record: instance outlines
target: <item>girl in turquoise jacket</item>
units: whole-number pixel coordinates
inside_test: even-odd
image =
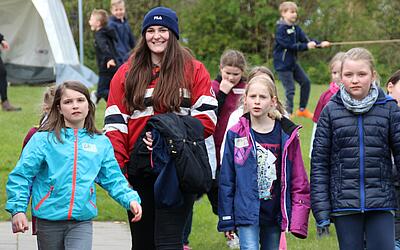
[[[6,210],[12,214],[12,222],[13,232],[25,232],[28,228],[26,212],[30,196],[32,196],[32,214],[38,218],[37,227],[37,238],[39,249],[51,245],[56,249],[63,249],[65,245],[78,245],[82,249],[91,249],[92,227],[91,220],[97,215],[95,182],[107,191],[112,198],[135,215],[133,222],[139,221],[142,213],[138,193],[130,188],[126,179],[121,172],[114,155],[113,148],[108,138],[96,129],[94,120],[95,106],[90,100],[88,89],[82,83],[70,81],[58,86],[47,122],[39,128],[38,132],[34,134],[24,149],[16,166],[9,176],[6,188],[8,197],[6,206]],[[54,245],[56,240],[61,238],[59,245]],[[85,235],[77,231],[84,229]],[[28,189],[32,185],[32,194]]]

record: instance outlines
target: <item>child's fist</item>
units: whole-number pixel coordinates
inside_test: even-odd
[[[330,46],[330,42],[328,41],[322,41],[320,45],[320,47],[325,48],[325,47],[329,47]]]
[[[311,41],[307,43],[307,47],[308,49],[312,49],[316,48],[316,44],[317,46],[316,42],[312,41]]]

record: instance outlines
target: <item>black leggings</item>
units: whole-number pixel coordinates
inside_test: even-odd
[[[0,89],[1,101],[3,102],[7,100],[8,99],[7,94],[7,75],[5,67],[3,62],[0,56]]]
[[[130,179],[134,189],[138,192],[141,199],[142,211],[143,209],[142,219],[138,222],[134,223],[130,223],[131,234],[132,238],[132,250],[147,250],[151,249],[164,250],[182,250],[183,246],[183,242],[182,237],[186,220],[195,200],[195,195],[191,194],[184,194],[184,203],[181,207],[175,208],[165,208],[161,209],[155,208],[154,201],[154,179],[149,179],[135,178],[132,180]],[[133,215],[129,210],[128,212],[129,223],[133,217]]]

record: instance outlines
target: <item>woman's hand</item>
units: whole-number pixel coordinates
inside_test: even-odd
[[[134,218],[130,221],[132,222],[135,223],[133,222],[137,222],[141,219],[142,213],[142,208],[140,204],[136,201],[131,201],[130,205],[130,209],[133,214],[134,214]]]
[[[25,213],[19,212],[12,217],[12,229],[13,233],[17,233],[20,232],[24,233],[25,231],[29,230],[28,221]]]
[[[146,132],[145,134],[145,138],[144,136],[143,141],[146,145],[149,151],[152,151],[152,145],[153,141],[151,132]]]

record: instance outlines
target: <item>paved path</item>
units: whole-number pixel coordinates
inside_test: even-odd
[[[92,224],[94,225],[93,246],[93,250],[126,250],[130,249],[130,234],[129,227],[126,223],[110,222],[96,222],[96,221]],[[0,250],[37,250],[36,236],[31,235],[31,231],[25,233],[13,234],[11,230],[11,226],[10,222],[0,222]]]

